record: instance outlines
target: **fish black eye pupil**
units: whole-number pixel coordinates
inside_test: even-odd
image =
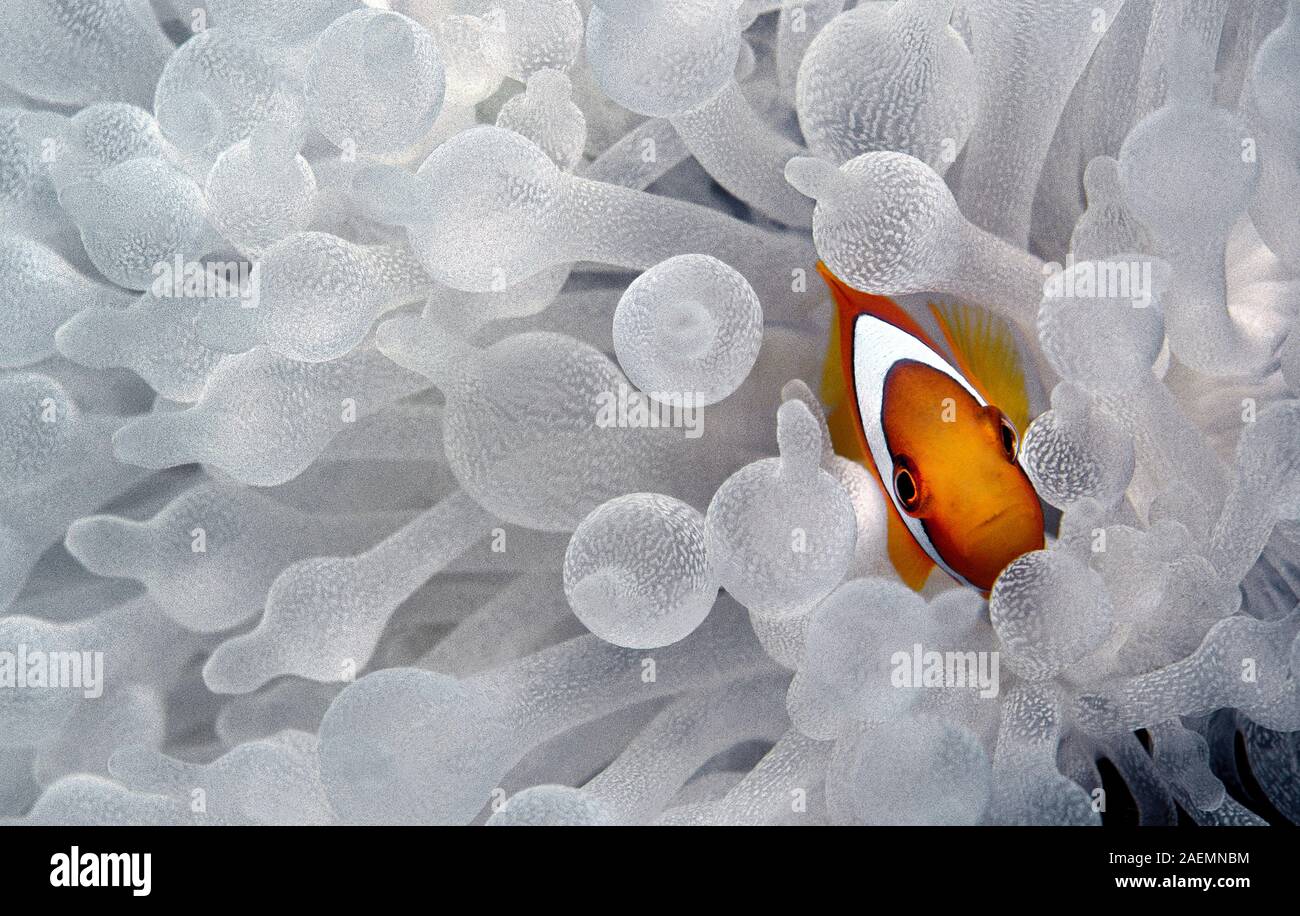
[[[912,510],[919,504],[919,494],[914,477],[906,468],[899,468],[895,475],[895,490],[899,500],[905,509]]]
[[[1017,455],[1018,441],[1018,437],[1015,429],[1009,420],[1004,417],[1000,419],[1000,439],[1003,450],[1008,459],[1014,461]]]

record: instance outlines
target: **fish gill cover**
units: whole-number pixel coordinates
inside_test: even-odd
[[[1300,3],[1262,0],[391,0],[380,10],[349,0],[2,0],[0,31],[0,818],[14,823],[819,824],[1100,824],[1124,794],[1142,823],[1247,824],[1300,819]],[[848,287],[892,300],[938,342],[954,328],[1002,349],[951,358],[977,390],[981,365],[1017,366],[1030,424],[987,427],[1045,504],[1045,546],[1012,559],[985,596],[937,568],[902,574],[929,488],[948,479],[947,511],[989,502],[975,460],[958,450],[890,475],[839,445],[879,420],[844,382],[818,264]],[[936,422],[919,406],[902,423]]]

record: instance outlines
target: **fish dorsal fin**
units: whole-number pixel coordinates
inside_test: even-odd
[[[939,348],[917,321],[893,299],[857,290],[835,276],[824,263],[819,261],[817,268],[830,290],[837,309],[836,323],[840,326],[840,333],[844,335],[846,327],[851,328],[855,317],[864,314],[869,314],[915,337],[937,352]]]
[[[847,382],[841,361],[841,339],[839,323],[834,317],[830,323],[826,356],[823,369],[820,396],[823,403],[830,409],[837,407],[846,400],[848,393]]]
[[[839,320],[832,320],[824,366],[820,397],[827,410],[827,422],[834,451],[843,457],[862,464],[869,464],[852,399],[849,395],[841,347],[841,337]]]
[[[1030,405],[1021,353],[1010,325],[1003,319],[982,308],[955,303],[930,303],[929,307],[943,334],[957,367],[987,402],[1000,408],[1023,435],[1030,419]]]

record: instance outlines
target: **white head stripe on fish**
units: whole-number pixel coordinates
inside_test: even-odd
[[[883,396],[885,380],[891,368],[903,359],[924,364],[950,377],[972,396],[982,408],[988,404],[967,380],[937,352],[914,336],[875,316],[865,313],[858,316],[854,322],[852,361],[853,370],[852,389],[856,397],[867,444],[885,490],[902,520],[916,541],[938,566],[959,582],[969,585],[969,581],[951,568],[931,541],[922,521],[906,512],[899,502],[893,483],[896,468],[889,450],[883,425]]]

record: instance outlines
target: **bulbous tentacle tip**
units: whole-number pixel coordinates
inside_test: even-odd
[[[792,399],[784,402],[778,410],[778,443],[783,474],[804,477],[815,474],[820,467],[824,453],[824,440],[823,429],[807,403],[800,399]]]
[[[64,187],[58,194],[58,203],[78,227],[83,227],[112,208],[112,195],[109,189],[99,182],[94,180],[78,182]]]
[[[572,95],[572,83],[568,75],[562,70],[554,68],[546,68],[533,73],[529,78],[525,87],[525,92],[542,100],[567,101]]]
[[[833,163],[816,157],[800,156],[788,160],[784,172],[786,181],[802,194],[820,202],[846,187],[845,177]]]
[[[898,21],[925,27],[936,31],[948,25],[956,8],[956,0],[902,0],[889,8],[887,15]]]
[[[368,67],[378,70],[384,70],[412,53],[415,41],[411,27],[414,23],[399,14],[393,13],[381,13],[372,17],[364,26],[362,37],[362,59]]]

